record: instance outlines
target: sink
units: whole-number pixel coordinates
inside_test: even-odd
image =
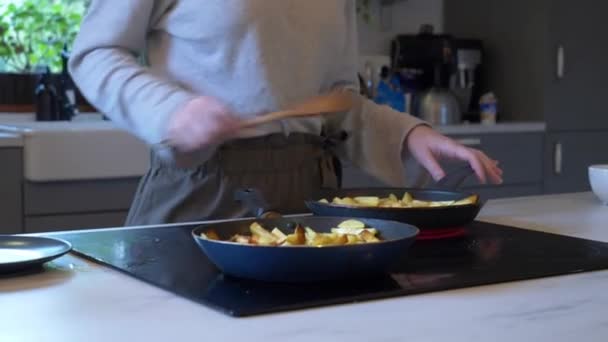
[[[22,113],[4,112],[0,112],[0,124],[20,124],[32,122],[36,122],[35,117],[35,113]],[[103,117],[102,114],[94,112],[84,112],[73,118],[73,122],[92,121],[103,121]]]
[[[149,164],[149,149],[144,143],[128,133],[118,128],[111,122],[98,119],[57,122],[37,122],[32,119],[28,120],[26,115],[19,120],[3,120],[0,113],[0,132],[11,133],[21,135],[23,140],[23,158],[25,179],[36,182],[125,178],[142,176],[146,171]]]

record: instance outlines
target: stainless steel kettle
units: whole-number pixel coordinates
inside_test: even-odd
[[[462,115],[459,102],[455,96],[449,89],[437,87],[433,87],[423,94],[421,96],[419,104],[419,113],[421,118],[433,125],[449,125],[461,123]]]

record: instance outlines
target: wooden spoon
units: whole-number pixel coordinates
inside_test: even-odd
[[[243,122],[243,128],[248,128],[284,119],[292,118],[311,117],[318,116],[330,113],[334,113],[347,111],[351,109],[353,104],[353,98],[351,93],[346,91],[334,91],[328,94],[317,96],[295,106],[291,109],[269,113],[247,120]]]
[[[334,113],[347,111],[351,109],[353,105],[353,94],[348,91],[333,91],[327,94],[314,97],[302,103],[295,106],[291,109],[269,113],[250,119],[244,121],[241,126],[243,128],[249,128],[283,119],[292,118],[312,117],[324,115],[330,113]],[[172,148],[173,146],[170,140],[165,140],[155,146],[159,148]]]

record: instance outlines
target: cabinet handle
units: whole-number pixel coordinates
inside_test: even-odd
[[[562,163],[563,159],[562,150],[562,144],[558,142],[554,146],[554,172],[557,176],[562,174]]]
[[[481,145],[481,139],[479,138],[465,138],[461,139],[457,139],[456,141],[461,144],[465,146],[472,147],[480,147]]]
[[[556,65],[557,65],[556,75],[558,80],[562,80],[564,78],[565,72],[565,50],[564,46],[560,44],[557,49],[557,57],[556,61],[557,61]]]

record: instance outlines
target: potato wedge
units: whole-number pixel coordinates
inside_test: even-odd
[[[349,235],[346,235],[347,240],[347,244],[359,244],[365,242],[357,235],[351,234],[347,234]]]
[[[430,203],[428,201],[414,200],[410,204],[412,208],[417,208],[430,207]]]
[[[306,242],[307,244],[311,244],[314,241],[318,234],[313,230],[309,227],[305,227],[305,236]]]
[[[380,198],[379,197],[371,196],[358,196],[360,197],[355,197],[354,199],[358,204],[371,207],[378,207],[380,202]]]
[[[403,196],[401,201],[406,207],[410,205],[411,205],[412,201],[413,201],[413,197],[407,191]]]
[[[209,230],[203,233],[201,233],[201,237],[206,239],[209,240],[220,240],[219,235],[212,229]]]
[[[332,202],[333,204],[351,206],[360,206],[360,204],[352,198],[347,197],[345,198],[334,198],[334,200]]]
[[[229,240],[232,242],[238,243],[241,244],[252,244],[251,237],[242,235],[235,235]]]
[[[297,226],[294,232],[294,233],[287,236],[286,242],[290,244],[291,245],[304,245],[306,242],[305,230],[301,226]]]
[[[277,239],[276,243],[279,245],[283,244],[286,241],[287,237],[281,230],[275,227],[271,232],[271,234],[275,236]]]
[[[250,230],[253,236],[257,236],[264,241],[276,241],[277,237],[271,233],[269,232],[258,223],[256,222],[255,222],[250,225]]]
[[[340,228],[332,228],[330,233],[322,233],[314,231],[312,228],[308,227],[297,226],[292,234],[287,235],[282,231],[276,227],[269,232],[257,222],[250,225],[251,236],[237,234],[232,236],[228,241],[247,245],[270,246],[284,247],[291,246],[306,246],[317,247],[368,243],[382,241],[377,235],[378,231],[374,228],[367,228],[363,222],[352,219],[343,222],[339,224]],[[212,229],[207,232],[201,233],[201,237],[210,239],[213,238],[219,238]]]
[[[468,205],[475,204],[478,202],[479,198],[477,195],[473,195],[461,200],[453,202],[452,206],[453,205],[455,206],[460,205]]]
[[[359,235],[364,241],[369,243],[374,242],[379,242],[380,240],[373,234],[369,231],[367,230],[363,230]]]

